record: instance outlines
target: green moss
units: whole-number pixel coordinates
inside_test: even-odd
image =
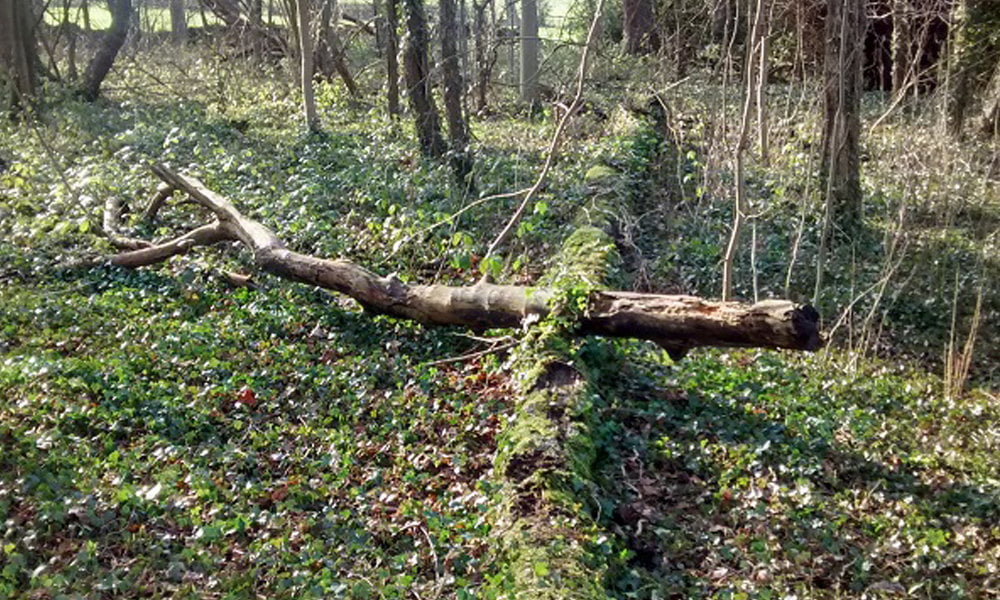
[[[608,182],[614,180],[620,174],[616,170],[606,165],[594,165],[586,173],[584,179],[589,184]]]
[[[588,292],[593,289],[603,287],[616,275],[621,263],[614,241],[606,232],[596,227],[587,225],[577,228],[564,243],[562,248],[553,261],[552,266],[542,279],[542,285],[558,288],[564,290],[583,287]]]
[[[578,355],[580,342],[567,336],[565,326],[558,315],[584,308],[589,292],[601,286],[618,265],[618,255],[610,236],[594,226],[579,227],[566,241],[553,267],[545,277],[547,284],[560,290],[555,299],[559,305],[550,319],[526,338],[518,360],[520,394],[513,423],[506,429],[499,442],[495,466],[504,487],[499,529],[505,532],[501,539],[506,567],[503,581],[512,598],[572,599],[605,598],[604,583],[608,560],[593,551],[600,532],[587,506],[595,450],[591,433],[594,394],[588,381],[586,366]]]
[[[567,333],[576,320],[565,316],[585,312],[592,292],[620,279],[621,259],[612,236],[612,214],[628,203],[634,187],[628,174],[600,163],[590,168],[585,175],[590,200],[577,212],[577,227],[565,241],[539,285],[554,289],[552,314],[529,333],[518,352],[517,367],[520,392],[513,421],[500,437],[495,469],[501,481],[504,501],[498,517],[505,568],[501,578],[507,598],[577,599],[606,599],[604,582],[611,562],[599,528],[588,505],[593,497],[594,427],[594,404],[599,398],[591,384],[588,366],[581,354],[582,342]]]
[[[538,388],[525,394],[519,405],[514,424],[503,435],[496,464],[498,472],[503,474],[506,488],[501,529],[507,568],[506,580],[515,598],[604,598],[604,560],[589,550],[599,531],[580,497],[579,490],[589,485],[594,454],[588,411],[590,392],[585,377],[564,365],[542,357],[533,369],[534,377],[526,384],[528,389]],[[562,385],[546,385],[548,379],[558,379]]]

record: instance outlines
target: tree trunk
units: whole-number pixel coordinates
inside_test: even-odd
[[[386,62],[387,84],[387,110],[391,116],[396,117],[400,114],[399,93],[399,78],[398,55],[399,51],[398,32],[398,0],[385,0],[383,36],[385,47],[384,51]]]
[[[520,81],[519,74],[518,56],[520,45],[517,41],[517,33],[519,29],[518,4],[517,0],[505,0],[507,27],[503,34],[510,42],[507,46],[508,53],[507,60],[507,80],[511,86],[519,86]]]
[[[67,75],[70,82],[74,83],[78,80],[77,51],[78,31],[75,27],[71,27],[68,31],[67,58],[68,67],[67,70]]]
[[[758,70],[756,84],[756,100],[759,150],[762,166],[769,167],[769,134],[767,93],[769,70],[770,66],[769,59],[771,27],[774,5],[772,0],[768,0],[764,3],[768,5],[760,17],[764,21],[760,28],[760,33]]]
[[[597,516],[585,507],[591,490],[574,484],[588,478],[596,458],[600,411],[590,410],[598,390],[591,378],[600,365],[588,363],[571,338],[572,328],[556,326],[525,337],[517,352],[518,392],[512,398],[512,417],[498,440],[493,469],[502,488],[497,492],[505,499],[496,514],[494,544],[508,558],[506,572],[508,597],[538,600],[607,600],[603,583],[610,561],[595,560],[586,550]],[[544,278],[557,279],[572,287],[603,286],[619,257],[610,235],[593,225],[584,225],[569,235]],[[574,573],[560,582],[557,592],[542,594],[538,590],[553,589],[547,571],[540,571],[536,566],[538,557],[543,555],[550,572]],[[555,524],[551,515],[560,515],[564,525]]]
[[[672,51],[674,66],[674,78],[681,79],[686,77],[688,66],[694,54],[691,39],[691,22],[687,15],[686,0],[673,0],[673,15]],[[657,47],[659,43],[657,39]]]
[[[476,80],[475,93],[477,110],[482,111],[487,108],[487,97],[490,75],[490,63],[488,58],[490,51],[490,37],[487,33],[487,25],[486,12],[492,0],[483,0],[479,5],[473,0],[475,49]]]
[[[955,137],[961,137],[967,117],[978,103],[981,96],[987,88],[1000,54],[1000,39],[995,33],[1000,30],[1000,4],[994,0],[964,0],[956,6],[953,21],[958,30],[953,50],[954,58],[954,72],[951,77],[953,82],[948,105],[948,129]]]
[[[459,0],[458,9],[458,21],[457,26],[458,34],[458,52],[460,67],[463,81],[462,98],[463,105],[468,106],[471,91],[468,81],[471,73],[470,64],[469,41],[469,25],[468,0]]]
[[[170,0],[169,6],[170,14],[172,38],[173,43],[180,45],[185,44],[187,37],[187,30],[186,15],[185,0]]]
[[[892,87],[894,95],[901,95],[907,82],[911,59],[910,53],[912,17],[909,5],[909,0],[892,0],[892,32],[891,53]]]
[[[316,109],[313,85],[314,66],[313,55],[312,33],[310,25],[311,15],[311,9],[309,0],[296,0],[299,38],[300,64],[300,74],[304,113],[308,131],[319,131],[319,122]]]
[[[382,0],[372,0],[372,22],[374,25],[373,31],[375,40],[375,51],[378,58],[383,58],[383,54],[385,47],[384,30],[385,32],[385,18],[382,13],[384,9]]]
[[[733,4],[733,0],[714,0],[712,11],[711,36],[712,43],[717,45],[721,48],[727,44],[732,26],[734,9]]]
[[[76,48],[77,28],[73,22],[71,14],[72,4],[71,0],[63,0],[63,14],[55,44],[57,46],[62,35],[66,35],[66,51],[67,73],[67,80],[74,83],[78,77],[76,62]]]
[[[860,226],[863,208],[860,181],[859,147],[860,143],[860,105],[862,89],[863,39],[865,28],[865,0],[827,0],[826,45],[824,65],[824,120],[823,151],[821,167],[827,191],[826,201],[829,205],[832,222],[837,224],[838,229],[849,232]]]
[[[644,55],[658,50],[660,41],[657,32],[652,0],[623,0],[623,9],[624,45],[626,53],[633,55]]]
[[[36,67],[38,63],[37,48],[34,29],[36,20],[33,14],[31,0],[0,0],[0,92],[9,97],[1,99],[12,109],[30,103],[34,98],[37,85]]]
[[[455,0],[439,0],[439,4],[441,24],[440,28],[442,55],[442,68],[444,92],[444,105],[449,131],[453,168],[458,179],[463,182],[471,169],[471,161],[469,153],[469,134],[462,107],[463,83],[456,45],[459,29]]]
[[[520,81],[520,98],[522,102],[534,103],[538,98],[539,39],[538,34],[538,23],[537,0],[521,0]]]
[[[756,0],[756,4],[751,31],[750,42],[746,49],[746,59],[744,67],[744,96],[740,126],[734,157],[735,173],[735,187],[733,217],[730,235],[723,259],[722,290],[722,299],[727,302],[732,296],[734,262],[744,221],[748,212],[746,193],[744,160],[750,137],[750,121],[756,97],[755,89],[760,79],[756,69],[758,56],[763,56],[761,49],[762,34],[765,16],[765,0]]]
[[[431,93],[427,27],[423,0],[404,0],[407,34],[404,52],[404,64],[407,92],[410,104],[415,116],[416,128],[421,149],[424,154],[431,157],[441,157],[446,150],[440,129],[440,119]]]
[[[321,12],[319,44],[314,53],[319,72],[328,79],[332,79],[334,72],[338,75],[344,83],[351,96],[357,97],[359,90],[347,64],[345,53],[337,31],[338,9],[336,0],[324,0],[323,7]]]
[[[152,31],[149,16],[148,3],[143,0],[132,0],[133,4],[132,19],[133,25],[132,30],[137,41],[142,39],[142,33]]]
[[[105,78],[110,71],[119,52],[126,40],[133,11],[131,0],[108,0],[112,20],[110,28],[103,38],[97,53],[88,65],[84,75],[84,79],[81,91],[82,96],[89,101],[95,101],[99,96],[101,86]]]
[[[229,201],[204,187],[200,182],[158,165],[152,170],[170,187],[187,192],[193,202],[208,210],[216,220],[170,241],[113,255],[110,262],[130,269],[155,264],[197,246],[237,240],[249,248],[258,267],[279,277],[344,293],[359,302],[368,311],[433,325],[457,325],[477,330],[523,326],[525,321],[548,316],[554,291],[548,289],[480,283],[472,286],[410,285],[393,276],[381,277],[349,261],[323,259],[290,251],[267,227],[242,215]],[[673,296],[597,290],[589,294],[586,309],[575,315],[577,334],[646,339],[658,343],[678,358],[689,349],[702,346],[759,347],[815,350],[824,344],[818,330],[818,315],[813,308],[778,300],[766,301],[751,306],[732,302],[713,302],[690,296]]]
[[[1000,137],[1000,60],[998,60],[991,82],[984,97],[982,114],[978,128],[980,133],[983,137],[996,139]]]

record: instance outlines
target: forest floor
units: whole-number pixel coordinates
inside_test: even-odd
[[[156,183],[147,166],[157,160],[198,177],[303,253],[346,258],[410,282],[472,283],[480,277],[480,255],[515,208],[516,199],[497,199],[448,218],[478,197],[522,188],[536,176],[555,123],[552,115],[499,109],[473,118],[476,189],[456,185],[447,166],[421,158],[408,123],[386,118],[379,98],[348,99],[337,84],[319,85],[323,134],[301,135],[296,94],[284,72],[193,53],[135,53],[118,64],[101,103],[87,105],[52,88],[44,115],[0,125],[0,488],[0,597],[497,598],[510,596],[494,519],[500,491],[492,463],[518,387],[506,352],[441,362],[490,347],[481,337],[365,314],[352,300],[254,273],[260,289],[233,288],[217,273],[252,269],[245,251],[228,245],[179,257],[156,268],[74,267],[70,263],[112,252],[90,225],[112,194],[127,203],[130,233],[149,238],[169,236],[205,219],[188,203],[171,203],[154,225],[137,220]],[[702,350],[675,364],[660,347],[637,341],[587,339],[581,352],[595,358],[593,480],[581,483],[586,508],[598,526],[586,550],[609,565],[603,584],[610,598],[984,598],[1000,596],[1000,207],[995,148],[955,144],[937,133],[932,105],[899,112],[866,137],[866,228],[852,241],[828,249],[816,285],[823,217],[815,184],[813,90],[774,86],[772,161],[750,165],[751,219],[736,266],[736,296],[749,300],[783,296],[817,305],[832,344],[812,355],[752,350]],[[631,289],[716,296],[731,209],[731,173],[720,131],[734,128],[735,100],[696,76],[661,93],[668,128],[656,132],[621,74],[650,66],[607,62],[594,74],[589,107],[570,127],[564,153],[498,265],[502,282],[534,283],[569,231],[587,191],[583,175],[595,164],[609,164],[632,178],[633,202],[613,216],[623,263],[618,280]],[[944,369],[969,346],[970,376]],[[870,98],[868,124],[886,107],[883,99]]]

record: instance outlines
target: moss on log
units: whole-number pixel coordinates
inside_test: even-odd
[[[608,559],[599,552],[601,532],[587,505],[587,491],[592,489],[591,469],[595,454],[592,434],[591,408],[596,395],[588,380],[585,366],[575,355],[580,342],[559,318],[560,312],[573,310],[571,293],[556,307],[550,321],[535,329],[522,345],[516,365],[520,392],[516,402],[514,419],[501,436],[495,470],[501,482],[503,502],[497,520],[505,566],[504,580],[510,597],[548,600],[571,599],[605,599],[604,582]],[[601,285],[617,264],[618,256],[610,235],[590,225],[577,229],[564,243],[562,251],[545,278],[567,290]]]

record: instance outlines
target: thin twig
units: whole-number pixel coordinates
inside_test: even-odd
[[[438,585],[439,585],[442,574],[439,558],[434,544],[426,528],[420,525],[419,529],[423,534],[427,542],[434,560],[435,570],[435,579]]]
[[[447,358],[421,364],[425,367],[442,365],[456,362],[462,362],[468,360],[472,360],[476,358],[496,352],[500,352],[512,348],[518,344],[517,340],[499,345],[495,345],[483,350],[455,357]]]
[[[464,338],[483,343],[494,344],[504,341],[514,341],[515,337],[508,335],[497,337],[486,337],[478,336],[466,333],[457,332],[450,334],[455,336]]]
[[[881,287],[884,292],[885,287],[890,281],[905,258],[905,255],[898,258],[896,262],[890,266],[887,272],[877,281],[855,296],[855,297],[840,314],[837,320],[826,335],[828,339],[833,339],[837,331],[849,316],[855,305],[872,292]],[[883,294],[880,290],[879,297]]]

